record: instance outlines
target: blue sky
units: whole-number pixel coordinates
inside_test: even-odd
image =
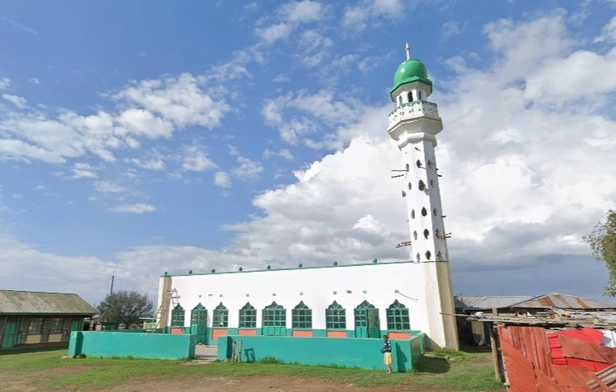
[[[365,262],[375,257],[384,261],[407,260],[410,249],[394,249],[395,244],[408,239],[404,203],[390,173],[402,159],[386,131],[387,114],[392,107],[388,94],[397,65],[404,60],[404,43],[410,42],[412,54],[427,65],[436,90],[430,99],[438,104],[445,125],[437,149],[447,229],[453,234],[449,244],[455,292],[467,294],[536,294],[555,291],[599,298],[608,271],[592,259],[587,245],[581,240],[616,202],[616,120],[612,108],[616,100],[616,4],[613,0],[529,2],[364,0],[353,2],[181,2],[109,1],[104,3],[4,1],[0,8],[0,234],[0,285],[6,289],[77,292],[92,303],[102,300],[114,274],[117,287],[156,294],[158,275],[165,271],[177,273],[254,268]]]

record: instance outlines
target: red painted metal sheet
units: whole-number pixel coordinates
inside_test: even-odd
[[[602,369],[616,362],[616,350],[604,346],[591,343],[561,335],[559,338],[564,354],[567,358],[574,358],[607,364]]]
[[[509,384],[510,392],[525,392],[536,391],[536,386],[537,384],[534,372],[532,368],[532,364],[506,339],[501,339],[501,347],[505,363]]]
[[[566,365],[567,361],[565,356],[557,334],[551,333],[547,334],[548,342],[549,342],[552,360],[552,365]]]
[[[579,329],[573,329],[556,332],[557,335],[570,337],[589,342],[599,345],[602,343],[604,336],[602,332],[593,328],[587,327]]]

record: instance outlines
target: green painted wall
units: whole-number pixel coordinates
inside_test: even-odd
[[[73,356],[81,354],[92,357],[130,357],[165,359],[195,358],[196,335],[148,333],[101,332],[97,331],[88,332],[81,331],[73,331],[70,337],[68,355]]]
[[[227,336],[218,339],[218,360],[230,359],[232,355],[232,341],[242,342],[242,361],[258,361],[264,358],[275,358],[283,362],[294,362],[306,365],[335,365],[339,366],[386,370],[380,350],[383,345],[382,339],[340,338],[303,338],[264,336]],[[392,340],[392,353],[394,360],[394,368],[398,371],[407,371],[412,369],[421,355],[421,340],[424,335],[418,335],[409,340]]]

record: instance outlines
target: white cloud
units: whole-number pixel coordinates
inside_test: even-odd
[[[268,43],[272,43],[281,39],[286,39],[292,30],[291,26],[285,23],[279,23],[274,25],[269,26],[266,28],[257,28],[256,33],[261,39]]]
[[[128,213],[132,213],[139,214],[148,213],[156,211],[155,207],[151,205],[141,203],[131,204],[120,205],[109,209],[114,212]]]
[[[262,173],[264,169],[260,163],[241,156],[237,158],[239,166],[233,170],[233,174],[237,177],[241,179],[253,179],[258,177]]]
[[[273,157],[279,157],[283,158],[287,160],[293,160],[294,158],[292,153],[287,149],[281,149],[281,150],[277,152],[266,149],[263,155],[265,159],[269,159]]]
[[[345,10],[343,18],[343,25],[347,28],[351,28],[358,31],[366,28],[371,19],[376,20],[383,18],[388,21],[399,19],[404,15],[405,11],[414,8],[413,3],[404,2],[401,0],[364,0],[358,5],[350,6]]]
[[[19,96],[6,94],[2,94],[2,98],[10,102],[18,108],[21,109],[27,107],[27,102],[25,98]]]
[[[446,39],[459,34],[461,33],[460,23],[456,21],[447,21],[442,25],[441,30],[442,35],[444,39]]]
[[[40,82],[39,79],[35,78],[29,78],[28,81],[29,83],[37,85],[41,83]]]
[[[117,119],[118,124],[129,132],[138,135],[142,135],[152,139],[160,137],[170,138],[173,132],[173,125],[168,121],[155,117],[149,110],[136,109],[132,108],[122,112]]]
[[[214,184],[222,188],[226,188],[227,189],[232,187],[232,184],[230,176],[227,173],[223,172],[216,172],[214,178]]]
[[[184,154],[183,159],[182,168],[189,171],[194,171],[201,172],[216,167],[216,165],[209,159],[204,151],[196,146],[185,147],[183,153]]]
[[[134,158],[129,159],[128,161],[138,166],[146,169],[155,170],[163,170],[165,167],[165,163],[162,158],[158,157],[154,158],[153,158],[145,160]]]
[[[122,193],[127,191],[127,189],[111,181],[97,181],[92,185],[94,185],[94,189],[98,192],[103,193]]]
[[[0,90],[6,89],[10,86],[11,82],[11,80],[5,77],[1,77],[3,78],[0,78]]]
[[[282,5],[275,13],[275,18],[276,22],[265,27],[257,27],[255,30],[256,35],[265,43],[270,44],[280,40],[288,38],[293,31],[301,24],[315,22],[321,20],[322,16],[323,7],[320,3],[308,0],[293,2]]]
[[[601,42],[605,41],[610,42],[616,42],[616,17],[612,17],[608,23],[603,27],[602,34],[593,41],[597,42]]]
[[[21,199],[23,198],[22,194],[18,193],[13,193],[12,197],[15,199]]]
[[[76,163],[73,165],[72,174],[73,172],[72,178],[94,178],[98,177],[98,176],[95,170],[90,164],[86,163]]]

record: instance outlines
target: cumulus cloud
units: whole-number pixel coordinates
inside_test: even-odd
[[[256,35],[264,42],[270,44],[282,39],[286,39],[299,25],[318,21],[322,18],[323,4],[309,0],[304,1],[290,2],[279,7],[275,13],[275,22],[265,27],[257,27],[255,30]]]
[[[601,42],[605,41],[610,42],[616,42],[616,17],[612,17],[607,24],[603,27],[602,32],[602,34],[593,41],[597,42]]]
[[[227,173],[223,172],[216,172],[214,178],[214,184],[219,187],[227,189],[232,187],[232,182],[230,177]]]
[[[191,146],[185,148],[183,152],[183,158],[182,167],[184,170],[200,172],[204,171],[208,169],[215,168],[216,166],[207,156],[203,150],[196,146]]]
[[[131,213],[140,214],[152,212],[156,211],[155,207],[151,205],[140,203],[134,204],[126,204],[117,206],[109,209],[114,212],[125,213]]]
[[[11,82],[11,80],[5,77],[1,77],[3,78],[0,78],[0,90],[2,90],[6,89],[10,86]]]
[[[112,181],[97,181],[93,183],[94,188],[97,192],[109,194],[112,193],[122,193],[127,191],[127,189],[119,185]]]
[[[87,163],[81,163],[77,162],[73,165],[72,172],[72,178],[94,178],[98,177],[97,172],[96,174],[96,169]]]
[[[376,20],[382,19],[389,20],[395,20],[401,18],[404,14],[404,10],[414,7],[413,3],[408,4],[400,0],[363,0],[360,4],[356,5],[350,6],[345,10],[343,18],[343,26],[357,30],[362,30],[367,27],[371,19]]]
[[[19,96],[6,94],[2,94],[2,98],[8,101],[20,109],[27,107],[27,102],[25,98]]]

